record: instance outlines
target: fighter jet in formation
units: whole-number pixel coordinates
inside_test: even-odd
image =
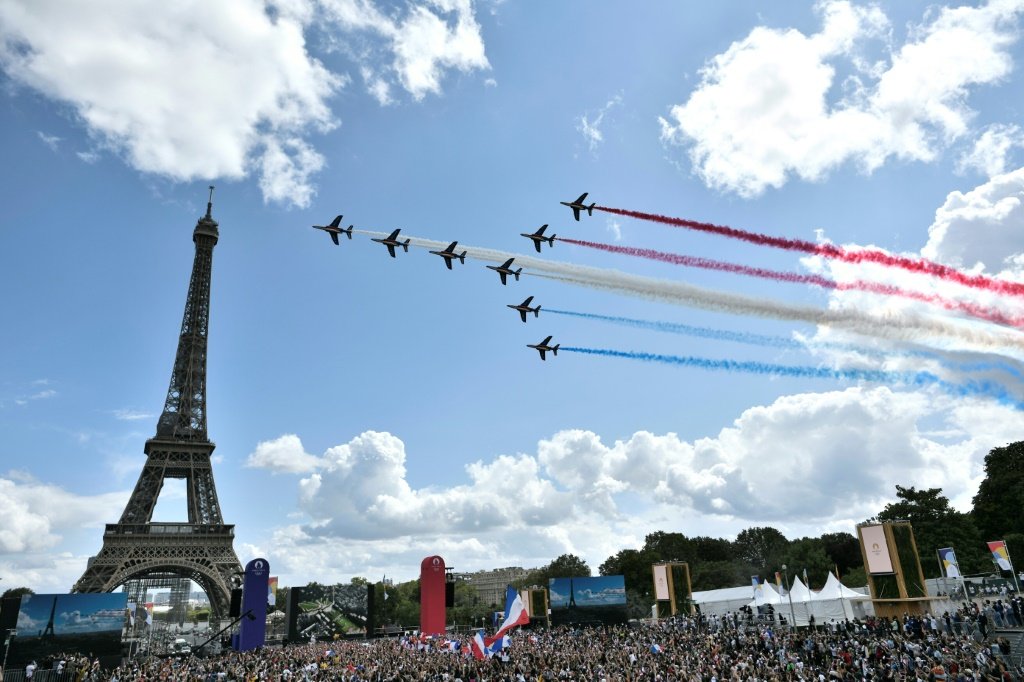
[[[549,344],[553,336],[548,336],[538,344],[527,344],[528,347],[538,350],[541,360],[546,360],[545,355],[546,351],[551,351],[557,357],[557,352],[561,344],[557,344],[551,347]]]
[[[518,281],[523,268],[515,270],[510,269],[515,258],[510,258],[505,263],[500,266],[485,266],[489,269],[495,270],[499,275],[503,286],[507,283],[506,281],[507,275],[513,275],[516,281]]]
[[[547,242],[553,247],[556,235],[552,234],[549,238],[542,235],[548,226],[546,223],[538,229],[535,233],[530,234],[524,233],[520,233],[521,235],[530,239],[533,241],[537,252],[541,253],[541,245],[543,242]]]
[[[328,233],[335,245],[339,245],[339,233],[345,233],[351,241],[352,235],[353,225],[350,225],[347,229],[339,227],[343,216],[339,214],[330,224],[325,226],[317,225],[313,225],[314,228],[322,230]]]
[[[572,202],[559,202],[563,205],[570,207],[573,211],[576,221],[579,221],[580,217],[580,210],[586,210],[588,214],[592,216],[592,212],[597,203],[592,203],[588,206],[583,203],[588,195],[589,194],[585,192],[576,200]]]
[[[403,247],[404,251],[408,253],[408,247],[411,239],[407,239],[403,242],[398,239],[400,229],[396,229],[386,238],[370,238],[374,241],[386,245],[392,258],[396,257],[395,247],[399,246]]]
[[[458,242],[454,240],[447,248],[442,251],[429,251],[429,253],[440,256],[445,259],[445,264],[450,271],[452,268],[452,260],[457,259],[464,265],[466,253],[465,249],[461,254],[457,254],[454,250]]]
[[[518,311],[524,324],[527,320],[527,313],[532,312],[537,317],[539,317],[539,313],[541,309],[541,305],[531,308],[530,305],[534,297],[530,296],[519,305],[507,304],[508,307]]]

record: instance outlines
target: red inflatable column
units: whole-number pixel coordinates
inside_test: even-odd
[[[445,563],[442,557],[436,555],[425,558],[421,563],[420,586],[421,603],[420,632],[426,635],[433,635],[444,634],[446,630],[446,599],[445,586],[446,578]]]

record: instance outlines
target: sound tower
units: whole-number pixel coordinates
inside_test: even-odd
[[[231,590],[230,598],[229,613],[229,618],[239,618],[241,611],[242,588],[235,588]]]
[[[367,587],[367,609],[366,632],[368,638],[374,636],[376,629],[375,596],[375,585],[369,584]]]
[[[445,585],[445,604],[446,608],[454,608],[455,582],[448,581]]]
[[[298,616],[301,610],[299,605],[304,599],[303,588],[297,587],[291,587],[288,591],[285,610],[286,614],[286,639],[291,642],[296,642],[300,639],[298,631]]]
[[[0,642],[5,641],[10,630],[16,629],[20,607],[21,597],[5,597],[0,604]]]

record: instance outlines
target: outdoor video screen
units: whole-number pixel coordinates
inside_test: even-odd
[[[559,578],[549,579],[549,598],[552,625],[576,623],[581,624],[602,624],[623,623],[627,621],[628,617],[624,579],[622,575],[610,576]]]
[[[366,634],[367,629],[368,607],[368,586],[348,584],[324,585],[314,583],[303,587],[293,589],[290,596],[296,603],[288,605],[290,609],[295,609],[294,629],[290,628],[288,635],[290,640],[307,640],[313,635],[319,640]]]
[[[11,642],[8,660],[19,667],[34,660],[38,663],[60,652],[78,652],[98,656],[102,660],[108,657],[119,659],[121,652],[121,642],[127,616],[127,593],[56,594],[24,595],[21,600],[15,636]]]

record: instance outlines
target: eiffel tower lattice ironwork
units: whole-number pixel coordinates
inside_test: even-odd
[[[212,186],[206,215],[198,220],[194,232],[195,256],[174,365],[163,411],[157,423],[156,435],[145,442],[146,463],[118,524],[106,524],[101,551],[91,559],[84,573],[73,588],[73,592],[110,592],[133,578],[179,576],[195,580],[209,596],[213,620],[228,617],[231,591],[243,569],[233,548],[234,525],[224,524],[215,488],[211,460],[215,444],[207,438],[206,392],[207,344],[213,247],[218,243],[218,223],[212,219]],[[186,480],[188,521],[179,523],[152,522],[153,512],[164,481],[169,478]]]

